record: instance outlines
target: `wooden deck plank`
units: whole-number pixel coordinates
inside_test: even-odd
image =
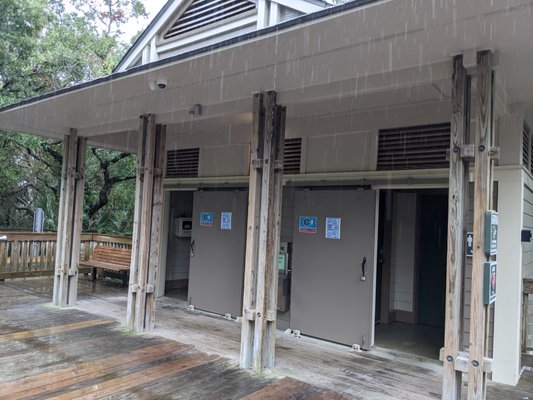
[[[115,328],[111,325],[100,325],[89,330],[79,331],[66,331],[60,334],[48,337],[29,338],[24,340],[0,342],[0,362],[5,365],[11,363],[25,363],[31,360],[31,358],[38,358],[44,356],[50,361],[47,355],[60,352],[64,355],[75,353],[77,347],[82,346],[88,349],[94,350],[94,348],[103,347],[99,343],[104,340],[114,340],[118,335],[114,332]],[[32,362],[34,368],[47,364],[37,364]],[[69,338],[75,339],[74,343],[66,342]],[[4,376],[0,376],[0,381],[2,381]]]
[[[239,368],[221,357],[216,360],[173,376],[145,385],[141,388],[134,388],[124,391],[109,398],[115,400],[148,399],[199,399],[206,400],[239,399],[268,385],[273,381],[273,377],[252,376],[250,372]]]
[[[33,337],[51,335],[71,330],[75,330],[92,327],[99,325],[110,324],[115,321],[100,319],[86,321],[73,323],[58,326],[54,326],[50,327],[12,333],[0,335],[0,342],[2,341],[21,340]]]
[[[112,395],[129,388],[141,386],[145,384],[165,377],[170,376],[194,367],[204,364],[217,358],[217,356],[202,354],[204,353],[197,353],[143,370],[128,375],[104,381],[96,385],[72,391],[56,396],[48,397],[48,399],[53,400],[88,399],[96,399]]]
[[[127,368],[140,363],[145,363],[156,360],[166,355],[182,350],[188,346],[174,342],[170,341],[142,348],[125,355],[121,354],[102,359],[87,362],[65,368],[30,376],[2,384],[0,384],[0,399],[8,399],[8,395],[25,397],[35,395],[42,392],[48,392],[66,386],[72,385],[88,379],[93,379],[118,370]]]
[[[1,359],[2,371],[0,375],[0,381],[8,381],[18,378],[56,370],[68,367],[73,364],[77,364],[126,352],[157,343],[160,339],[125,335],[124,330],[112,325],[104,325],[80,331],[71,331],[56,336],[44,338],[47,340],[35,339],[21,342],[25,347],[20,348],[15,354]]]
[[[91,396],[116,400],[125,399],[190,399],[213,400],[251,398],[283,398],[308,400],[377,399],[439,399],[442,368],[440,364],[402,353],[381,349],[358,353],[351,351],[346,347],[305,337],[297,338],[279,332],[277,340],[277,368],[269,375],[256,376],[237,368],[239,347],[240,327],[237,323],[198,312],[187,312],[174,301],[163,300],[158,303],[158,325],[154,334],[163,334],[167,339],[151,335],[137,335],[127,332],[118,322],[11,341],[0,341],[0,386],[35,381],[38,386],[27,383],[10,396],[1,391],[6,398],[19,398],[23,389],[33,399],[56,397],[65,398]],[[0,334],[10,334],[105,318],[124,319],[126,303],[126,291],[100,283],[95,286],[87,279],[81,279],[79,307],[61,310],[43,305],[50,301],[47,286],[35,280],[0,282],[0,296],[32,296],[14,303],[15,307],[0,308]],[[169,338],[187,344],[183,351],[119,364],[120,354],[129,354],[151,346],[162,346]],[[533,377],[525,374],[523,380],[516,388],[489,383],[488,398],[498,400],[531,397],[533,390]],[[175,373],[164,374],[164,366],[188,357],[204,357],[206,352],[220,356],[184,370],[177,369]],[[295,384],[300,388],[294,388],[291,380],[284,380],[290,385],[276,389],[276,383],[283,374],[305,382]],[[154,372],[142,384],[137,381],[147,370]],[[46,382],[46,376],[60,375],[57,379]],[[90,365],[96,366],[94,372],[88,370]],[[110,360],[109,370],[103,366]]]
[[[301,392],[309,387],[309,384],[289,378],[283,378],[267,386],[256,392],[242,398],[242,400],[272,400],[289,399]]]

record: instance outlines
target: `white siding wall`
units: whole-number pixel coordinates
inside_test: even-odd
[[[533,242],[522,242],[522,274],[523,278],[533,279]],[[524,190],[524,200],[523,223],[523,229],[529,230],[533,231],[533,191],[525,185]],[[530,294],[528,308],[529,312],[528,318],[527,331],[528,335],[526,341],[527,347],[533,347],[533,296]]]
[[[394,193],[393,198],[393,217],[391,249],[391,284],[390,311],[396,310],[409,312],[413,312],[414,279],[415,265],[415,258],[417,199],[416,194],[412,193]]]
[[[524,192],[524,196],[523,229],[528,229],[533,231],[533,191],[525,185]],[[522,272],[523,278],[533,278],[533,241],[528,243],[522,243]]]

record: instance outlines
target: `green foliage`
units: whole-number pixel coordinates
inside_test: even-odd
[[[61,152],[61,144],[52,143],[30,135],[14,134],[10,135],[4,134],[0,140],[0,159],[3,166],[0,170],[0,229],[31,229],[34,210],[39,207],[46,211],[45,227],[52,230],[56,227],[59,190],[57,184],[60,171],[60,164],[53,156]]]
[[[0,106],[14,103],[25,99],[109,74],[127,48],[127,44],[121,40],[121,26],[131,18],[141,18],[147,15],[141,0],[70,0],[75,10],[69,12],[61,0],[0,0],[2,15],[0,19]],[[1,132],[0,137],[0,195],[0,229],[31,230],[34,210],[39,207],[45,211],[45,230],[56,230],[62,154],[62,143],[29,135]],[[135,158],[119,152],[100,149],[92,149],[88,152],[86,186],[84,228],[102,233],[117,234],[131,234],[134,196]]]
[[[0,8],[2,12],[2,18],[0,18],[0,106],[34,94],[34,74],[33,63],[28,62],[36,52],[39,45],[39,36],[48,22],[48,15],[44,12],[47,2],[39,0],[26,1],[10,0],[0,0]]]

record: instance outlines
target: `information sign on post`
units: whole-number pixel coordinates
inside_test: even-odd
[[[484,303],[486,305],[492,304],[496,299],[496,277],[497,263],[493,261],[484,264]]]
[[[469,257],[473,257],[473,232],[467,232],[466,235],[466,256]]]
[[[498,213],[492,210],[486,212],[485,217],[485,253],[487,257],[497,255],[498,228]]]

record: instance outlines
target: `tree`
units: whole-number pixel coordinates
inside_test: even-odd
[[[110,73],[128,46],[120,40],[121,26],[131,18],[139,18],[146,15],[142,2],[137,0],[94,0],[88,1],[72,0],[75,11],[68,11],[61,0],[0,0],[4,16],[0,22],[0,106],[17,102],[23,99],[66,87]],[[0,229],[30,229],[34,211],[37,207],[44,208],[46,217],[45,227],[52,230],[56,228],[62,154],[62,143],[28,135],[3,132],[0,138],[0,161],[4,167],[0,174]],[[107,233],[131,233],[133,209],[133,180],[135,176],[135,161],[133,156],[123,153],[100,149],[92,149],[88,153],[86,186],[84,228]]]
[[[32,63],[28,62],[34,55],[39,45],[39,36],[48,22],[48,16],[46,12],[46,2],[42,0],[23,1],[13,0],[0,0],[2,5],[2,16],[0,20],[0,106],[11,103],[30,96],[36,92],[36,86],[35,73]]]
[[[101,31],[108,36],[116,36],[122,34],[121,27],[132,18],[146,17],[146,11],[142,1],[136,0],[105,0],[99,1],[73,0],[72,2],[78,10],[81,10],[83,14],[93,25],[93,30]]]

